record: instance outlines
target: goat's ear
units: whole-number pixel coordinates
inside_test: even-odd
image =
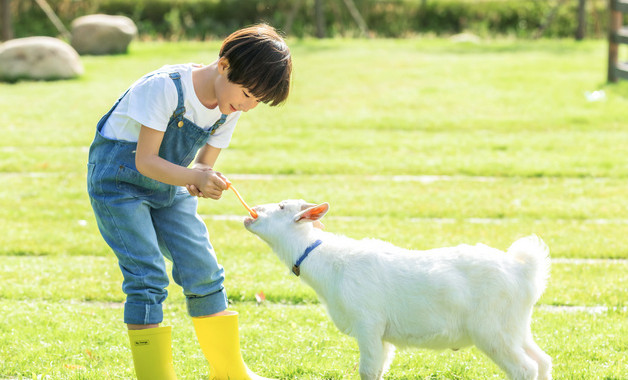
[[[329,204],[325,202],[321,204],[310,207],[300,212],[294,216],[294,222],[310,222],[317,221],[325,215],[329,209]]]
[[[316,206],[316,204],[308,203],[303,203],[301,206],[300,210],[302,211],[312,207]]]

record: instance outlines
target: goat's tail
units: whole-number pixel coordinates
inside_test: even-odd
[[[549,248],[539,236],[532,235],[517,240],[508,248],[508,253],[513,255],[515,259],[525,264],[528,272],[528,279],[532,282],[535,302],[539,299],[545,289],[550,270],[550,265]]]

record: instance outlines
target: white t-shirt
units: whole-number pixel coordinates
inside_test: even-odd
[[[136,81],[109,117],[102,129],[102,135],[110,139],[137,142],[142,125],[165,132],[168,122],[178,105],[178,94],[174,83],[168,74],[175,71],[181,75],[181,82],[184,100],[185,112],[183,116],[202,128],[209,129],[220,119],[221,113],[218,107],[211,109],[204,106],[197,97],[193,87],[192,76],[192,70],[199,65],[190,63],[177,65],[168,65],[156,70],[157,74],[150,76],[150,73]],[[241,114],[241,110],[228,115],[224,124],[216,129],[215,133],[209,137],[207,143],[214,147],[223,149],[228,147],[238,119]]]

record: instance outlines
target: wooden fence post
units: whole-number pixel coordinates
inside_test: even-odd
[[[608,68],[607,80],[610,82],[616,82],[619,78],[624,79],[628,79],[628,64],[619,62],[619,58],[618,53],[620,44],[628,44],[628,27],[622,27],[624,13],[628,13],[628,0],[609,0],[610,21],[608,37],[609,41]]]

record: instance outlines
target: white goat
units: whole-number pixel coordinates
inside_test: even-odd
[[[544,290],[549,271],[549,249],[539,237],[532,236],[518,240],[505,252],[482,244],[414,251],[403,249],[382,241],[372,239],[356,240],[326,232],[313,226],[330,209],[327,203],[315,205],[293,200],[255,207],[259,218],[247,218],[244,223],[247,229],[268,243],[281,260],[315,290],[336,326],[343,332],[357,339],[360,351],[360,375],[363,380],[382,379],[394,355],[394,345],[441,349],[457,349],[474,344],[487,355],[513,379],[551,379],[551,358],[534,342],[530,328],[532,308]]]

